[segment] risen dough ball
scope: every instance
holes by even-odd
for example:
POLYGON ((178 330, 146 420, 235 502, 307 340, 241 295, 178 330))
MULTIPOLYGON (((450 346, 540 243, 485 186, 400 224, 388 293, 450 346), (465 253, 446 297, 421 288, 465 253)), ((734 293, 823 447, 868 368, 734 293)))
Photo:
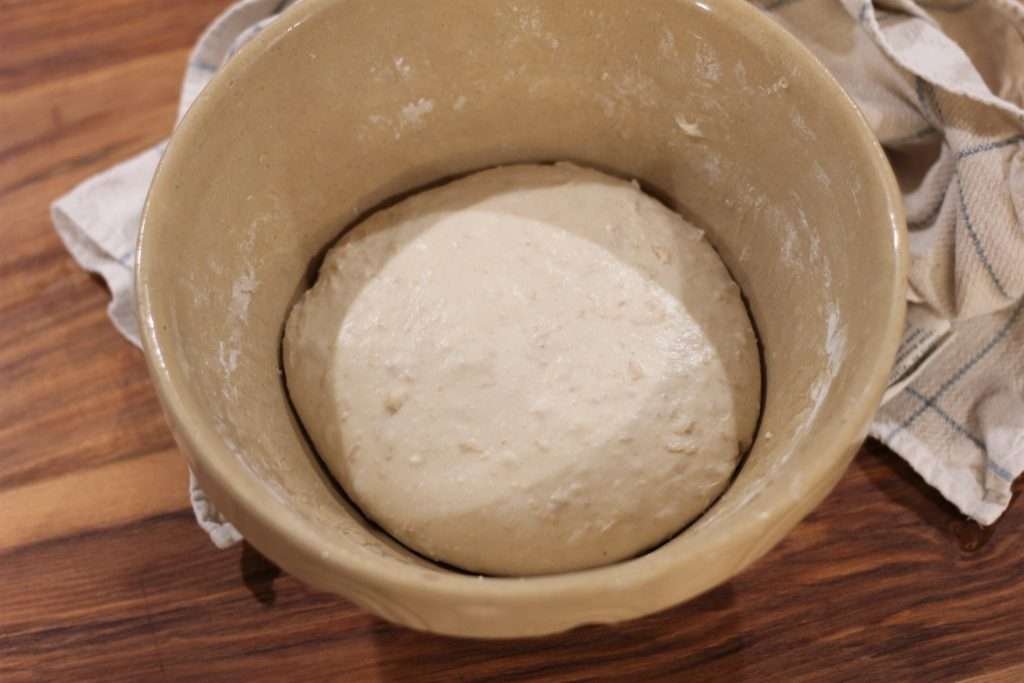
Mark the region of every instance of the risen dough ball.
POLYGON ((568 164, 511 166, 482 172, 414 196, 374 215, 345 235, 327 256, 315 285, 292 310, 284 341, 284 362, 291 399, 321 456, 356 505, 397 539, 428 557, 475 572, 503 575, 531 575, 595 567, 628 558, 670 537, 700 514, 726 486, 741 454, 751 441, 759 409, 760 367, 754 334, 738 289, 702 232, 630 183, 568 164))

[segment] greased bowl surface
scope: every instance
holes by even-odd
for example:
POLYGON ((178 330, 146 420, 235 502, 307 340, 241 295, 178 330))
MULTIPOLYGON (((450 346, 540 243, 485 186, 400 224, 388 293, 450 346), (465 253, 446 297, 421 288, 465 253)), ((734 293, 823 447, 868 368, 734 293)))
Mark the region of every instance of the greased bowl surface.
POLYGON ((207 494, 253 545, 295 576, 411 628, 476 637, 529 636, 636 617, 680 603, 729 579, 772 547, 833 488, 858 448, 881 396, 902 328, 907 255, 899 195, 885 157, 853 104, 817 62, 794 39, 742 0, 679 0, 560 2, 537 0, 306 0, 292 7, 235 57, 208 86, 174 134, 153 184, 144 216, 137 269, 139 312, 147 362, 176 438, 207 494), (341 230, 383 202, 440 180, 503 163, 567 160, 635 179, 705 230, 745 294, 763 346, 765 391, 760 435, 731 487, 701 519, 669 542, 635 559, 592 570, 523 579, 468 576, 434 564, 410 553, 367 522, 342 496, 312 452, 290 407, 280 369, 281 330, 291 305, 311 283, 319 257, 341 230))

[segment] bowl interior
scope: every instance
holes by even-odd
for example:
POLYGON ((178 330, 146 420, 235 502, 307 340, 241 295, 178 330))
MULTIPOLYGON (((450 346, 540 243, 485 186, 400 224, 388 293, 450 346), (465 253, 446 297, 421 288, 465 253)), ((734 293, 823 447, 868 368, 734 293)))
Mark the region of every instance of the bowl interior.
POLYGON ((670 605, 723 581, 769 548, 832 488, 862 437, 879 398, 901 326, 904 266, 898 201, 888 169, 868 130, 838 87, 796 42, 744 3, 729 0, 546 2, 540 0, 309 0, 294 7, 237 57, 207 89, 176 133, 150 193, 140 250, 138 284, 148 360, 172 425, 208 493, 252 542, 291 572, 409 625, 445 632, 479 635, 524 635, 634 616, 670 605), (603 569, 525 580, 463 576, 420 559, 369 526, 336 490, 308 446, 287 401, 279 360, 282 325, 292 302, 312 282, 318 257, 342 229, 385 200, 452 176, 504 163, 569 160, 638 180, 705 230, 745 292, 764 348, 765 400, 759 437, 735 482, 707 514, 675 539, 643 557, 603 569))

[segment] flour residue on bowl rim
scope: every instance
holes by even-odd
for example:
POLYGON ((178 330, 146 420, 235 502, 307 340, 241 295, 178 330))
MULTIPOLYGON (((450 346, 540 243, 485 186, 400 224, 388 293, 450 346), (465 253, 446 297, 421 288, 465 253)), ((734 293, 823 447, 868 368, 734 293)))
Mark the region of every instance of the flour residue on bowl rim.
POLYGON ((256 276, 252 255, 255 244, 255 236, 259 221, 250 227, 248 235, 239 245, 245 268, 241 274, 233 280, 227 306, 227 315, 226 326, 228 330, 227 339, 218 342, 218 359, 226 380, 223 391, 225 399, 236 403, 238 399, 238 389, 230 380, 239 367, 243 331, 248 319, 248 314, 252 299, 259 286, 259 282, 256 276))
MULTIPOLYGON (((823 300, 818 309, 821 319, 823 342, 821 350, 825 366, 808 387, 806 406, 787 427, 789 448, 775 453, 763 472, 745 488, 739 499, 731 502, 727 511, 716 503, 701 519, 701 523, 711 522, 726 514, 735 514, 758 496, 803 445, 802 441, 821 412, 828 399, 832 385, 840 373, 848 353, 848 341, 846 325, 834 295, 832 270, 824 255, 820 236, 812 228, 798 194, 791 192, 792 202, 779 206, 772 206, 767 195, 750 182, 733 195, 738 198, 725 200, 727 204, 735 204, 751 221, 762 224, 769 222, 782 234, 777 257, 790 269, 806 272, 809 266, 821 271, 823 300)), ((818 186, 827 193, 831 188, 831 179, 820 163, 815 162, 813 172, 818 186)), ((804 478, 797 472, 788 483, 788 490, 795 497, 803 494, 804 478)), ((739 261, 744 262, 753 257, 748 245, 739 253, 739 261)), ((775 434, 766 431, 758 438, 767 440, 781 436, 777 429, 775 434)), ((858 188, 852 188, 856 201, 858 188)))

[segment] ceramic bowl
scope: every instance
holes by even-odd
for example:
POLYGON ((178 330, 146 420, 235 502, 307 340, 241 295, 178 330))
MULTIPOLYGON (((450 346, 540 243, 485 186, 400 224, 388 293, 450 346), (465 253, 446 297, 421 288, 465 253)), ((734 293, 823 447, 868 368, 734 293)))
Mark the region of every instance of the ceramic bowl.
POLYGON ((439 633, 484 637, 527 636, 636 617, 672 606, 726 581, 771 548, 830 491, 859 447, 887 380, 903 321, 906 251, 899 195, 885 157, 850 100, 810 54, 772 21, 741 0, 565 1, 511 0, 306 0, 292 7, 233 59, 206 89, 175 133, 151 189, 140 239, 137 284, 146 359, 173 431, 206 493, 255 547, 292 574, 317 588, 335 592, 394 622, 439 633), (603 568, 527 579, 473 577, 430 563, 403 548, 365 520, 334 485, 305 439, 286 395, 279 361, 283 323, 295 298, 312 283, 319 257, 344 228, 382 202, 443 179, 503 163, 566 160, 636 179, 704 229, 744 291, 764 348, 765 396, 759 437, 733 484, 706 514, 674 539, 640 557, 603 568))

